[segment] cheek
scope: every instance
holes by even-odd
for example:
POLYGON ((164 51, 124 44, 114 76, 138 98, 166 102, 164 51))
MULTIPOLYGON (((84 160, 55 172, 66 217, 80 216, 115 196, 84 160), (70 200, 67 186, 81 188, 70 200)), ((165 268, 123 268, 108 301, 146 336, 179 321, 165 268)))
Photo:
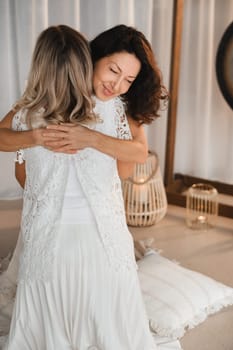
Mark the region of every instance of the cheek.
POLYGON ((124 94, 127 93, 131 85, 130 85, 126 82, 125 82, 121 84, 120 90, 121 90, 120 94, 124 94))
POLYGON ((102 70, 100 66, 98 64, 94 67, 93 74, 93 81, 97 81, 101 79, 101 74, 102 70))
POLYGON ((94 73, 93 76, 93 85, 96 86, 100 85, 100 84, 105 82, 109 80, 108 77, 108 76, 105 72, 101 71, 98 71, 94 73))
POLYGON ((98 84, 98 80, 97 80, 96 76, 93 76, 93 82, 92 83, 94 92, 96 89, 98 84))

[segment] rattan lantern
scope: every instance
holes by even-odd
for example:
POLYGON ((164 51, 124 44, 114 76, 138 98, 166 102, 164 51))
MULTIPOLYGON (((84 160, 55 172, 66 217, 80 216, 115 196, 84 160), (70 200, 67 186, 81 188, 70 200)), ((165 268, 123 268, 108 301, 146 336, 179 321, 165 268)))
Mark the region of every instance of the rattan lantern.
POLYGON ((143 164, 136 164, 133 175, 126 180, 122 181, 123 192, 126 216, 127 224, 131 226, 149 226, 157 223, 164 217, 167 211, 167 199, 162 177, 161 174, 157 153, 149 151, 147 161, 143 164))

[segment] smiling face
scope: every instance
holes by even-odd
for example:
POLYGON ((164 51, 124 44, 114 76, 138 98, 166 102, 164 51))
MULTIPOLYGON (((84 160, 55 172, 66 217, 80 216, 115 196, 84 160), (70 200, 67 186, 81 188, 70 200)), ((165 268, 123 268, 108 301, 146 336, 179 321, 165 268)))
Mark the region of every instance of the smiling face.
POLYGON ((126 52, 119 52, 103 58, 96 62, 94 67, 93 78, 93 87, 95 95, 101 100, 105 101, 117 96, 124 94, 127 92, 140 71, 141 64, 137 57, 133 54, 126 52))

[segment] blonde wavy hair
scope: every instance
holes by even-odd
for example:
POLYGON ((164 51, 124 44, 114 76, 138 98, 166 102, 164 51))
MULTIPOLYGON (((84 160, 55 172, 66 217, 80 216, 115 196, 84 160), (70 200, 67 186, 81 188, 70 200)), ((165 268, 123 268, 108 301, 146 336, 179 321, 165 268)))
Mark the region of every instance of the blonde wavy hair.
POLYGON ((13 107, 27 109, 27 123, 32 128, 45 126, 50 123, 57 124, 63 122, 68 122, 75 123, 82 122, 86 123, 97 120, 93 111, 94 104, 92 98, 92 81, 93 67, 88 42, 80 33, 66 25, 50 26, 40 34, 36 43, 33 55, 26 88, 22 96, 13 107))

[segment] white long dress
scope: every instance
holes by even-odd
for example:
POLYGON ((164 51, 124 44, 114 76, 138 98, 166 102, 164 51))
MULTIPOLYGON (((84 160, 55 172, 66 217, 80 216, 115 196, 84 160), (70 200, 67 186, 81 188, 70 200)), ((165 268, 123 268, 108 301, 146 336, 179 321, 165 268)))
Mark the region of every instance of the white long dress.
MULTIPOLYGON (((87 149, 74 155, 59 155, 39 147, 25 150, 27 180, 24 193, 24 202, 21 227, 23 246, 20 258, 18 284, 10 331, 4 350, 117 350, 155 350, 156 346, 150 332, 141 293, 134 257, 133 242, 125 221, 122 196, 115 160, 92 149, 87 149)), ((121 100, 105 102, 97 102, 96 108, 104 121, 96 128, 113 136, 120 136, 126 138, 129 134, 127 120, 122 113, 121 100), (112 114, 113 106, 116 112, 112 114)), ((22 115, 18 114, 18 122, 22 124, 22 115)))

